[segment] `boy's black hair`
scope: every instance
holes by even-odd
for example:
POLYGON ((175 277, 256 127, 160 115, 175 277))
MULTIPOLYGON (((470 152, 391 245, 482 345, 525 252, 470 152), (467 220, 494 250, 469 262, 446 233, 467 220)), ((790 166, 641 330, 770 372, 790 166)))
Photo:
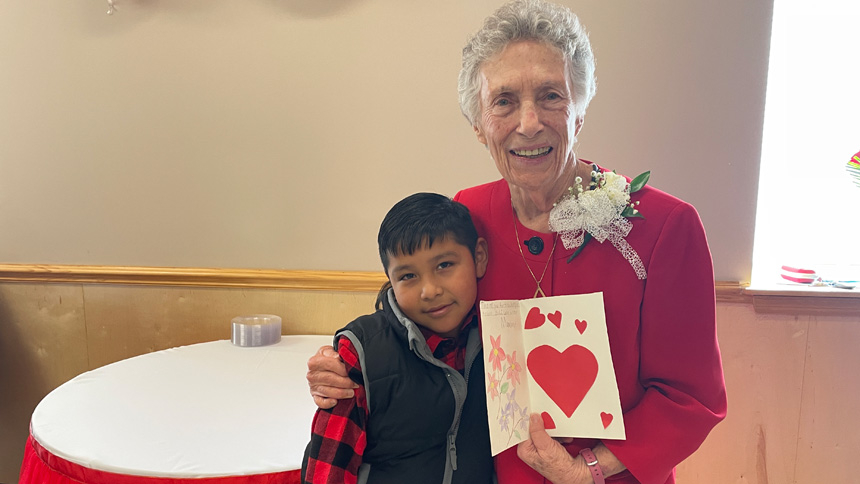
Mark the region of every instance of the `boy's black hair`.
POLYGON ((378 235, 379 255, 385 271, 388 272, 389 255, 410 255, 419 249, 432 246, 435 241, 445 238, 450 238, 457 243, 468 248, 474 258, 478 237, 477 231, 472 221, 468 207, 443 195, 432 193, 416 193, 405 198, 393 206, 386 215, 381 224, 378 235))
MULTIPOLYGON (((385 273, 388 274, 389 255, 411 255, 417 250, 431 247, 434 242, 448 237, 458 244, 467 247, 474 258, 478 238, 478 234, 470 215, 468 207, 441 194, 421 192, 411 195, 396 203, 389 211, 381 223, 378 235, 378 249, 385 273)), ((386 283, 380 291, 376 307, 380 307, 381 300, 391 283, 386 283)))

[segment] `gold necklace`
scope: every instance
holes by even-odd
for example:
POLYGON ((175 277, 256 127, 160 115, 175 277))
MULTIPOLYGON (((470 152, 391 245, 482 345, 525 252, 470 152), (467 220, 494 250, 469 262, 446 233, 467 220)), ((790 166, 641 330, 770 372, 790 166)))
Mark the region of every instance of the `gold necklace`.
POLYGON ((558 233, 554 234, 553 245, 540 279, 537 278, 531 268, 523 253, 519 235, 518 236, 517 218, 515 210, 512 203, 512 211, 516 240, 516 244, 523 260, 537 287, 535 292, 532 298, 536 298, 539 296, 547 297, 542 289, 541 284, 543 279, 546 274, 549 265, 552 261, 552 257, 558 240, 558 233))

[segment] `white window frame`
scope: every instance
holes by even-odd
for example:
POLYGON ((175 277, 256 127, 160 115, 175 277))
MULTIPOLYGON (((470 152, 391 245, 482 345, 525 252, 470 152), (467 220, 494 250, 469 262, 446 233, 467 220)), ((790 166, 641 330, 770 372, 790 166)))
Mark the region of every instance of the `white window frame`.
POLYGON ((847 163, 860 148, 860 10, 860 2, 775 0, 761 161, 751 284, 751 291, 785 291, 792 294, 802 292, 860 296, 860 287, 851 290, 793 285, 780 277, 780 267, 784 265, 813 270, 825 280, 860 280, 860 187, 855 186, 846 169, 847 163))

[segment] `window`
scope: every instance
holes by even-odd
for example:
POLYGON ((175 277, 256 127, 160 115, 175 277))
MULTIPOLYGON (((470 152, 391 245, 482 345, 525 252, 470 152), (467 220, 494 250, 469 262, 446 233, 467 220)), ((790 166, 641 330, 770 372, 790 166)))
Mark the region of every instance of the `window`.
POLYGON ((765 114, 752 273, 752 287, 761 288, 785 281, 779 276, 782 265, 811 269, 825 280, 860 281, 860 188, 848 171, 848 163, 860 147, 860 3, 841 0, 821 0, 814 2, 795 0, 775 0, 765 114))

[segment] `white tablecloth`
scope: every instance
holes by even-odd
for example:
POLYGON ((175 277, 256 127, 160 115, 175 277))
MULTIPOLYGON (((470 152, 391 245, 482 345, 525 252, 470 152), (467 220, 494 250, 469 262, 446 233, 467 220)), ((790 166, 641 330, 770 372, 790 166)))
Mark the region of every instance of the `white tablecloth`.
POLYGON ((54 390, 35 409, 31 424, 32 435, 39 444, 56 456, 93 469, 132 475, 189 478, 270 473, 299 468, 304 448, 309 439, 311 419, 316 409, 306 384, 307 360, 321 345, 331 344, 332 336, 284 336, 279 344, 249 349, 235 346, 229 341, 218 341, 170 349, 128 359, 82 374, 54 390))

